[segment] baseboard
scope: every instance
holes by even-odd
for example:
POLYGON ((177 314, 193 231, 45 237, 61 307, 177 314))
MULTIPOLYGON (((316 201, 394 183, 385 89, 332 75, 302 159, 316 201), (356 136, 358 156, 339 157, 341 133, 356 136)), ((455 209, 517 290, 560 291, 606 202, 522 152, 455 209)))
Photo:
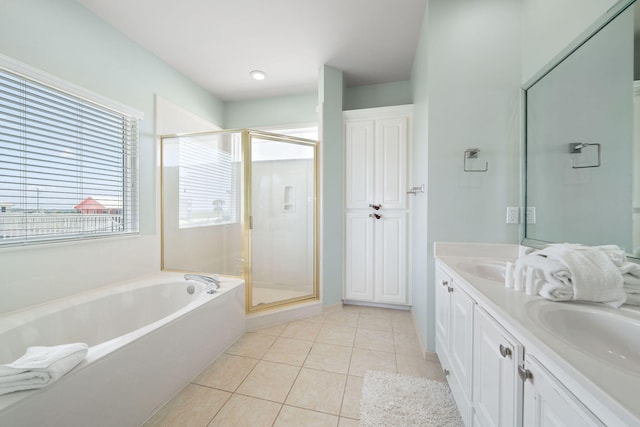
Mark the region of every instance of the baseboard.
POLYGON ((379 303, 366 301, 350 300, 345 299, 343 302, 344 305, 353 305, 364 306, 393 309, 404 310, 406 311, 411 309, 410 305, 379 303))

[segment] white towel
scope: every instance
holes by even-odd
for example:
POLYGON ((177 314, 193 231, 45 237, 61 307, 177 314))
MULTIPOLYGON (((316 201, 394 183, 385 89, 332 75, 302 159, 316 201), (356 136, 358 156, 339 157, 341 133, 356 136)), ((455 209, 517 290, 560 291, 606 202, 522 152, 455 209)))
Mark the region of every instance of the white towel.
POLYGON ((627 299, 625 302, 625 304, 640 306, 640 294, 627 294, 627 299))
POLYGON ((566 297, 572 293, 572 300, 578 300, 596 302, 601 302, 616 308, 623 304, 626 299, 626 294, 623 289, 623 280, 622 275, 615 263, 604 251, 588 247, 573 245, 552 245, 536 253, 537 254, 558 261, 565 266, 569 273, 570 288, 561 287, 567 283, 563 281, 562 285, 557 283, 544 284, 539 292, 543 296, 554 296, 558 294, 562 297, 566 297))
POLYGON ((88 351, 88 345, 84 343, 75 343, 48 347, 44 346, 35 346, 27 348, 26 353, 20 358, 10 364, 0 365, 0 395, 17 391, 41 388, 57 380, 72 369, 85 358, 88 351))

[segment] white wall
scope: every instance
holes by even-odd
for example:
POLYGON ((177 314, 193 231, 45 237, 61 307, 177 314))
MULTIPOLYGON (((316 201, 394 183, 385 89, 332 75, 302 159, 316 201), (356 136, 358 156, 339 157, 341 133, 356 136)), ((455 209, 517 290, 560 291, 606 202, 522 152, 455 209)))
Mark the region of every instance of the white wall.
POLYGON ((160 263, 160 250, 157 215, 159 205, 157 195, 158 176, 157 141, 155 137, 154 108, 156 93, 185 107, 193 113, 213 123, 223 123, 223 103, 168 66, 98 18, 73 0, 3 0, 0 4, 0 53, 37 68, 79 86, 143 112, 144 118, 140 124, 139 166, 140 170, 140 236, 134 237, 103 239, 81 242, 0 249, 0 313, 79 292, 129 277, 158 271, 160 263))

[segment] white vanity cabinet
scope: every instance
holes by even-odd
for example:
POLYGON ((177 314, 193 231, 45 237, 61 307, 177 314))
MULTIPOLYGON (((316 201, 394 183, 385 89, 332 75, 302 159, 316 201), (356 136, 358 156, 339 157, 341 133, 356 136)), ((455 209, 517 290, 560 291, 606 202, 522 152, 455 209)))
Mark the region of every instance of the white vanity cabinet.
POLYGON ((473 381, 473 391, 472 398, 474 410, 474 426, 494 427, 503 426, 519 427, 522 423, 522 415, 521 406, 523 388, 521 379, 518 374, 518 368, 523 362, 523 346, 482 308, 476 305, 474 320, 473 381))
POLYGON ((473 362, 473 318, 475 302, 463 291, 455 285, 453 279, 439 267, 436 272, 436 350, 460 413, 466 425, 470 427, 473 414, 471 402, 473 362))
POLYGON ((569 427, 578 426, 601 427, 605 425, 568 389, 552 374, 558 367, 541 364, 535 355, 540 349, 528 341, 523 331, 497 321, 491 310, 484 306, 482 294, 465 281, 461 281, 437 260, 435 291, 436 315, 435 321, 436 337, 436 350, 462 418, 466 427, 569 427))
POLYGON ((568 390, 533 356, 526 355, 524 367, 520 375, 524 378, 524 408, 523 427, 558 427, 575 426, 604 427, 605 425, 596 417, 568 390))
POLYGON ((405 305, 409 303, 407 276, 409 207, 407 191, 407 181, 409 173, 408 152, 410 145, 412 106, 391 107, 349 111, 344 112, 345 178, 345 278, 344 299, 396 305, 405 305))

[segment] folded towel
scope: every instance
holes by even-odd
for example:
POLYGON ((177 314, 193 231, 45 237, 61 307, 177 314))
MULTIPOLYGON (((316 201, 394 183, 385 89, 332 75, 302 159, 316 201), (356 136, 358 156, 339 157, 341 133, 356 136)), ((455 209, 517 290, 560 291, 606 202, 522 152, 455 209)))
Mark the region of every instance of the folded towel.
POLYGON ((26 353, 20 358, 10 364, 0 365, 0 395, 17 391, 41 388, 57 380, 72 369, 85 358, 88 351, 88 345, 84 343, 74 343, 49 347, 43 346, 35 346, 27 348, 26 353))
POLYGON ((600 250, 587 247, 576 248, 571 246, 559 245, 553 245, 539 251, 540 254, 559 261, 566 266, 570 273, 574 300, 601 302, 616 308, 623 304, 626 299, 626 294, 623 289, 623 278, 617 267, 607 254, 600 250))
POLYGON ((625 304, 640 306, 640 294, 627 294, 627 299, 625 302, 625 304))

